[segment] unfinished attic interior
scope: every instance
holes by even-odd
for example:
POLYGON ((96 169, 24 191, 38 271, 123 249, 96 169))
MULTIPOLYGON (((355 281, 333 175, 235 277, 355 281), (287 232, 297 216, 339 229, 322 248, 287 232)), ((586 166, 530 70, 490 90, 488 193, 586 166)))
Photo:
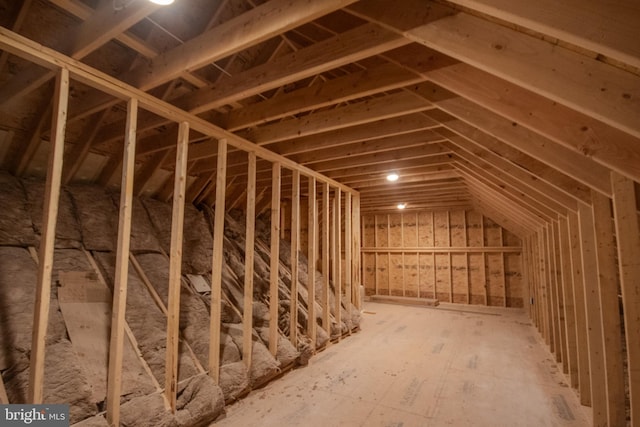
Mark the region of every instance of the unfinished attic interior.
POLYGON ((177 0, 166 6, 143 0, 0 0, 0 404, 68 404, 71 426, 333 425, 640 426, 640 4, 635 0, 539 0, 177 0))

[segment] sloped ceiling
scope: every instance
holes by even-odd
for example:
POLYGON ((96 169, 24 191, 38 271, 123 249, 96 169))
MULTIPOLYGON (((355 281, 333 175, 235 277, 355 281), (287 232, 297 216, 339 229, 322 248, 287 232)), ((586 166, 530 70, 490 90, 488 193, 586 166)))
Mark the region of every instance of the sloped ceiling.
MULTIPOLYGON (((615 171, 640 182, 640 4, 631 0, 613 5, 596 0, 453 0, 449 1, 399 0, 176 0, 172 6, 160 7, 145 0, 0 0, 0 25, 102 71, 234 133, 360 191, 363 212, 391 210, 401 201, 410 209, 475 207, 521 237, 590 201, 592 190, 610 196, 610 171, 615 171), (401 178, 393 185, 384 179, 388 172, 397 172, 401 178)), ((18 175, 41 175, 46 169, 53 73, 3 51, 0 57, 0 157, 2 167, 18 175)), ((118 185, 124 124, 125 103, 73 81, 70 97, 64 177, 65 183, 81 181, 118 185)), ((167 199, 171 192, 177 126, 144 111, 139 116, 135 192, 167 199)), ((188 197, 193 203, 214 203, 216 142, 191 132, 188 197)), ((228 189, 232 207, 240 202, 246 179, 246 155, 230 151, 228 189)), ((268 162, 258 162, 258 208, 267 209, 270 189, 268 162)), ((282 197, 290 194, 290 182, 284 174, 282 197)))

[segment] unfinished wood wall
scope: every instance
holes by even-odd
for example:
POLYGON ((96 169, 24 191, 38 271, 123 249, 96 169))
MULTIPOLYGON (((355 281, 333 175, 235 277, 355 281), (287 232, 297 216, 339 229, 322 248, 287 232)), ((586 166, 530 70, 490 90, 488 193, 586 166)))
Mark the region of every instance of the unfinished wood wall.
MULTIPOLYGON (((38 256, 39 266, 37 277, 27 401, 34 403, 43 403, 45 384, 45 349, 51 300, 53 259, 62 181, 70 80, 77 79, 107 93, 127 99, 127 118, 122 156, 119 221, 117 227, 111 324, 108 350, 106 421, 109 425, 120 425, 123 372, 128 368, 123 361, 128 328, 126 320, 132 233, 133 203, 138 112, 144 110, 180 123, 176 143, 174 178, 166 183, 168 197, 172 199, 167 300, 164 312, 166 316, 166 356, 164 360, 164 398, 173 415, 182 409, 179 398, 180 320, 185 315, 180 304, 183 276, 182 265, 189 150, 189 132, 199 132, 211 138, 217 146, 217 161, 214 178, 213 252, 211 256, 211 294, 210 298, 208 371, 201 367, 202 374, 207 373, 215 385, 220 385, 222 320, 223 300, 221 294, 225 248, 225 212, 244 203, 244 233, 236 229, 237 242, 243 241, 244 260, 235 265, 243 268, 243 284, 236 301, 243 303, 237 314, 254 313, 254 281, 257 247, 264 244, 256 240, 256 207, 268 193, 272 193, 271 204, 266 204, 264 211, 271 211, 271 234, 269 292, 269 313, 278 319, 281 279, 277 219, 289 223, 291 243, 290 262, 289 339, 296 350, 301 343, 297 334, 307 334, 311 354, 316 350, 319 315, 330 337, 338 340, 355 329, 353 319, 359 319, 359 256, 359 194, 350 188, 301 165, 238 137, 207 122, 107 76, 95 75, 92 69, 56 54, 43 52, 18 40, 5 40, 17 54, 50 67, 55 77, 54 109, 52 113, 51 144, 43 204, 42 235, 38 256), (319 229, 305 230, 306 254, 311 268, 306 269, 308 283, 316 284, 314 265, 319 258, 322 264, 322 296, 317 300, 314 285, 304 292, 300 274, 300 241, 303 224, 316 224, 320 206, 322 210, 322 250, 319 254, 312 250, 319 247, 319 229), (246 183, 240 191, 227 192, 227 172, 228 146, 246 155, 246 183), (298 322, 302 305, 309 307, 307 317, 315 321, 298 322), (271 172, 272 180, 257 180, 257 172, 271 172), (301 193, 306 190, 304 219, 301 218, 301 193), (288 193, 283 198, 289 201, 281 215, 281 191, 288 193), (324 309, 315 314, 319 302, 324 309), (317 204, 318 195, 322 196, 321 204, 317 204), (283 169, 287 180, 282 181, 283 169)), ((248 373, 254 369, 255 333, 253 316, 242 315, 241 359, 248 373)), ((268 341, 273 357, 280 349, 280 328, 278 320, 268 323, 268 341)), ((1 386, 0 395, 3 402, 7 400, 1 386)))
POLYGON ((363 246, 362 251, 363 281, 367 295, 386 295, 437 299, 444 302, 514 307, 523 307, 521 255, 522 244, 520 239, 488 218, 475 211, 451 210, 372 214, 364 215, 362 219, 363 246))
POLYGON ((531 318, 571 385, 577 392, 583 405, 592 407, 593 425, 611 426, 638 425, 635 420, 640 412, 640 402, 637 391, 640 387, 640 356, 639 322, 640 248, 638 183, 615 172, 610 173, 611 198, 595 190, 590 191, 591 203, 579 203, 576 212, 569 211, 524 238, 523 257, 525 284, 524 291, 528 301, 527 308, 531 318))

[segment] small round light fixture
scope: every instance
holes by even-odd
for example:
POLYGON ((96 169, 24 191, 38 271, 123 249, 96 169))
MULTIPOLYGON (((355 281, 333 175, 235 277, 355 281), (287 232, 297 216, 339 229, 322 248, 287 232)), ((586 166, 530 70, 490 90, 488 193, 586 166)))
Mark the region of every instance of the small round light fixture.
POLYGON ((169 5, 173 3, 175 1, 173 0, 148 0, 151 2, 160 5, 169 5))
POLYGON ((397 206, 398 209, 401 210, 405 209, 406 207, 406 203, 399 203, 397 206))
POLYGON ((391 182, 394 182, 398 180, 399 179, 399 175, 395 173, 391 173, 387 175, 386 179, 391 182))

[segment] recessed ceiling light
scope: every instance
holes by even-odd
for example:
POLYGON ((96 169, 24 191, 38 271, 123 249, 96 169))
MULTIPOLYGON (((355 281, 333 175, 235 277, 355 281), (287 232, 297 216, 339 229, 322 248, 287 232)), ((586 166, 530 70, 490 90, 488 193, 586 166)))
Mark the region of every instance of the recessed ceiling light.
POLYGON ((173 3, 175 1, 173 0, 148 0, 151 2, 160 5, 169 5, 173 3))
POLYGON ((401 210, 406 208, 406 203, 399 203, 397 206, 397 208, 401 210))
POLYGON ((395 173, 391 173, 387 175, 386 179, 391 182, 394 182, 398 180, 399 176, 399 175, 395 173))

